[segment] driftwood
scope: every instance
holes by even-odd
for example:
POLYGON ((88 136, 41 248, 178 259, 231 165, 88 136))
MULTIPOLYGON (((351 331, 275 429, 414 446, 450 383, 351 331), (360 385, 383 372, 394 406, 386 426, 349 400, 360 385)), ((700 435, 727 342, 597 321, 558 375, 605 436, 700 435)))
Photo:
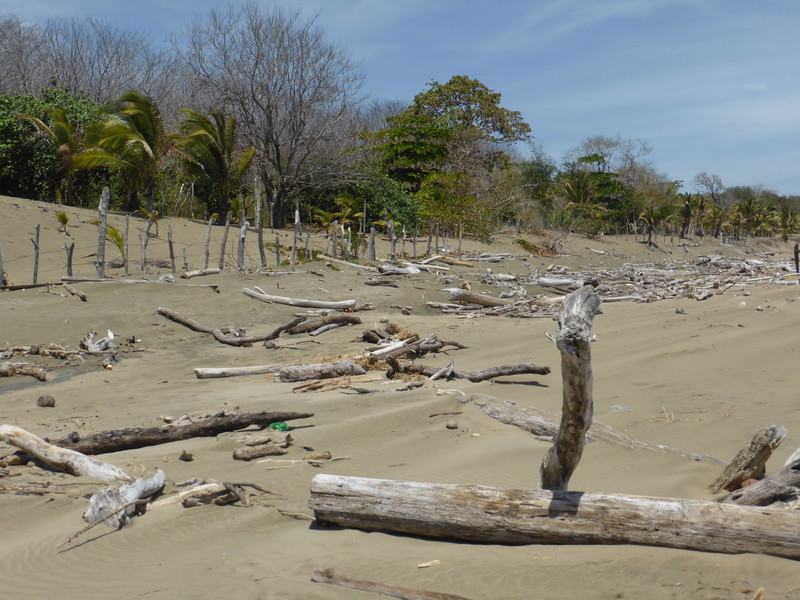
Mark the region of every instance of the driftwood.
POLYGON ((89 523, 99 523, 111 527, 120 528, 130 524, 132 517, 140 511, 141 507, 139 501, 148 499, 161 491, 166 483, 166 474, 159 468, 150 479, 138 479, 133 483, 105 488, 91 497, 88 510, 83 514, 83 519, 89 523))
POLYGON ((358 580, 343 576, 332 569, 316 569, 312 571, 311 582, 337 585, 351 589, 407 600, 469 600, 464 597, 450 594, 420 590, 415 590, 363 580, 358 580))
MULTIPOLYGON (((519 363, 521 364, 499 366, 471 372, 452 369, 447 378, 466 379, 472 382, 479 382, 489 380, 498 377, 527 374, 546 375, 550 373, 550 368, 546 366, 539 366, 528 363, 519 363)), ((390 366, 387 375, 390 379, 398 373, 416 374, 431 377, 441 369, 412 363, 401 365, 394 359, 386 359, 390 366)))
POLYGON ((343 376, 354 375, 362 375, 366 373, 365 369, 351 360, 341 360, 315 364, 298 365, 282 367, 277 373, 276 380, 283 382, 293 382, 304 381, 314 379, 324 379, 343 376))
POLYGON ((52 444, 19 427, 8 425, 0 425, 0 440, 19 449, 55 469, 74 475, 82 475, 89 476, 102 481, 130 483, 134 482, 135 478, 116 466, 93 459, 78 451, 63 448, 52 444))
POLYGON ((475 304, 482 306, 491 307, 509 305, 513 304, 514 300, 510 299, 500 298, 479 294, 462 288, 446 288, 442 291, 448 291, 451 295, 451 300, 458 302, 465 302, 475 304))
POLYGON ((362 282, 366 285, 371 286, 382 286, 387 287, 398 288, 399 286, 394 282, 390 280, 384 279, 369 279, 362 282))
POLYGON ((83 292, 75 288, 67 283, 63 283, 63 289, 72 295, 76 296, 83 302, 87 302, 87 295, 83 292))
POLYGON ((264 443, 254 446, 248 446, 236 449, 233 453, 233 458, 236 460, 248 461, 266 456, 284 455, 289 451, 273 443, 264 443))
POLYGON ((345 388, 351 389, 353 383, 370 382, 383 380, 383 376, 376 373, 366 373, 361 375, 335 377, 324 379, 313 379, 305 381, 301 384, 293 388, 293 393, 317 392, 328 391, 345 388))
POLYGON ((563 389, 562 418, 559 430, 553 445, 546 454, 541 465, 541 487, 548 490, 566 491, 569 480, 582 455, 585 435, 591 425, 593 409, 592 396, 592 379, 590 342, 592 321, 600 306, 601 301, 591 286, 586 286, 566 296, 559 317, 560 330, 556 340, 562 359, 562 377, 563 389))
POLYGON ((420 340, 413 341, 403 346, 382 354, 382 358, 387 359, 398 359, 404 357, 419 357, 432 352, 441 352, 447 346, 451 346, 458 349, 463 349, 467 347, 457 342, 452 341, 438 340, 435 333, 420 340))
POLYGON ((261 301, 269 303, 275 303, 293 306, 317 308, 342 309, 354 309, 356 306, 356 300, 337 301, 322 301, 306 299, 301 299, 278 296, 268 294, 258 287, 254 286, 254 289, 244 288, 243 293, 248 296, 261 301))
POLYGON ((382 531, 480 543, 513 545, 536 544, 636 544, 732 554, 752 552, 800 560, 800 538, 797 534, 797 514, 792 511, 696 501, 590 493, 541 490, 505 490, 483 486, 408 482, 319 474, 312 479, 310 505, 318 522, 373 531, 382 531))
POLYGON ((339 259, 323 254, 317 255, 319 259, 328 261, 333 263, 351 267, 372 272, 377 272, 378 270, 376 267, 354 263, 339 259))
POLYGON ((203 269, 195 270, 184 272, 180 274, 180 278, 184 279, 188 279, 201 276, 206 276, 211 275, 218 274, 222 271, 218 268, 205 268, 203 269))
POLYGON ((381 274, 388 275, 395 275, 418 274, 422 272, 418 267, 413 265, 399 266, 386 263, 377 268, 381 274))
POLYGON ((711 486, 712 493, 716 493, 722 490, 733 491, 740 489, 744 481, 751 479, 763 479, 766 463, 774 451, 780 444, 787 434, 785 427, 773 426, 759 430, 750 442, 749 446, 739 451, 735 458, 727 466, 711 486))
POLYGON ((797 498, 799 493, 800 483, 800 459, 794 459, 780 471, 746 487, 735 491, 720 499, 720 501, 732 502, 738 504, 756 506, 767 506, 774 503, 797 498))
POLYGON ((331 324, 342 325, 346 325, 361 324, 361 319, 357 316, 345 313, 331 315, 320 319, 313 319, 305 320, 284 330, 287 334, 296 334, 309 333, 331 324))
POLYGON ((16 363, 3 363, 3 365, 10 365, 10 367, 4 367, 4 373, 0 373, 0 376, 11 376, 16 374, 30 376, 44 382, 47 381, 47 371, 42 367, 25 363, 18 362, 16 363))
POLYGON ((251 426, 265 427, 272 423, 312 417, 313 413, 295 412, 225 413, 221 410, 222 414, 217 413, 200 418, 193 422, 169 424, 161 427, 120 429, 101 432, 82 437, 75 432, 55 441, 56 445, 92 455, 157 445, 198 437, 212 437, 224 432, 239 430, 251 426))
POLYGON ((198 379, 220 378, 242 376, 265 374, 277 372, 283 365, 263 365, 259 366, 235 367, 211 368, 197 368, 193 370, 198 379))
POLYGON ((267 335, 255 336, 234 335, 227 333, 222 329, 204 325, 171 309, 163 307, 158 307, 157 313, 173 321, 183 325, 194 331, 210 334, 219 342, 227 345, 243 347, 250 346, 255 343, 264 341, 270 338, 267 335))

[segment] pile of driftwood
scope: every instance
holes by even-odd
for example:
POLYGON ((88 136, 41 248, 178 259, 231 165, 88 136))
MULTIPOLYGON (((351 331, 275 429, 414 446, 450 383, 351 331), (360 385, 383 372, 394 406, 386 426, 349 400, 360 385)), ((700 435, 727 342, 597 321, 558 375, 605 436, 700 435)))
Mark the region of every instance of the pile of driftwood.
MULTIPOLYGON (((211 482, 198 479, 176 486, 188 488, 165 498, 158 499, 167 483, 166 473, 159 469, 149 478, 136 478, 117 466, 97 460, 93 456, 113 452, 162 444, 199 437, 209 437, 254 426, 264 429, 274 423, 312 417, 313 413, 291 412, 243 413, 222 410, 192 417, 185 416, 178 419, 163 418, 167 423, 159 427, 110 430, 83 436, 74 432, 51 443, 17 426, 0 425, 0 441, 17 448, 17 452, 0 459, 0 467, 27 465, 31 460, 52 469, 70 474, 87 476, 113 485, 105 488, 91 497, 84 519, 89 525, 69 538, 68 542, 95 525, 101 524, 117 528, 129 525, 133 517, 148 509, 173 504, 180 504, 186 507, 207 503, 228 504, 238 501, 247 506, 251 503, 244 488, 253 488, 266 494, 270 491, 251 483, 211 482)), ((268 430, 264 433, 249 434, 241 440, 243 446, 234 450, 233 458, 239 461, 285 453, 285 448, 293 441, 288 433, 268 430)), ((192 460, 191 456, 183 452, 181 460, 192 460)))
POLYGON ((562 359, 563 406, 561 422, 553 436, 553 444, 541 463, 541 489, 528 491, 499 489, 476 485, 435 484, 318 474, 312 481, 310 504, 318 523, 471 542, 510 544, 635 544, 726 553, 759 553, 800 560, 800 538, 797 534, 800 513, 786 508, 786 499, 797 499, 800 482, 800 453, 796 453, 779 472, 764 478, 765 462, 786 432, 773 426, 758 433, 749 446, 736 457, 713 485, 713 490, 734 490, 716 501, 696 501, 568 491, 569 480, 582 455, 592 421, 592 376, 590 356, 591 325, 601 300, 590 285, 567 295, 560 313, 557 343, 562 359))

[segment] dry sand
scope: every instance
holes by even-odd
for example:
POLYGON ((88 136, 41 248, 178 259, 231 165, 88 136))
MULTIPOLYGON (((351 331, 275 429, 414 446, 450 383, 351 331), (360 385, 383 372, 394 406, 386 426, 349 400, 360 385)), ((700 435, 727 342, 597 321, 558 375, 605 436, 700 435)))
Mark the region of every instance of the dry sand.
MULTIPOLYGON (((763 585, 770 600, 800 597, 800 571, 793 561, 754 555, 733 556, 634 546, 480 546, 350 530, 321 530, 279 512, 308 513, 309 481, 317 472, 433 482, 473 483, 512 488, 535 488, 541 459, 549 445, 515 428, 490 419, 447 389, 490 395, 559 415, 561 393, 558 351, 544 334, 557 332, 552 319, 461 318, 424 307, 425 300, 448 301, 444 283, 429 274, 401 277, 399 290, 364 286, 365 273, 315 263, 310 267, 325 275, 297 274, 274 277, 227 268, 222 275, 192 279, 191 284, 219 284, 220 294, 179 280, 174 284, 77 284, 89 296, 86 303, 39 289, 0 293, 0 346, 57 343, 74 346, 89 329, 137 337, 144 352, 126 355, 108 371, 91 358, 84 365, 51 371, 47 383, 21 376, 0 380, 0 423, 15 424, 42 436, 159 425, 158 417, 237 407, 250 411, 297 410, 314 412, 313 419, 292 422, 295 444, 285 459, 301 459, 307 447, 349 459, 322 465, 234 461, 232 434, 104 455, 103 459, 140 476, 164 468, 171 483, 193 477, 257 483, 275 492, 250 508, 210 506, 153 510, 120 532, 97 527, 61 549, 56 546, 82 526, 87 494, 101 488, 96 482, 25 466, 8 468, 13 476, 0 478, 0 598, 276 598, 335 599, 371 597, 365 593, 310 582, 311 569, 331 567, 350 577, 462 595, 472 599, 585 598, 749 598, 763 585), (359 353, 366 345, 353 340, 385 316, 420 333, 458 340, 469 348, 423 359, 426 364, 443 366, 453 358, 462 370, 522 362, 551 365, 552 375, 508 377, 493 383, 439 382, 408 392, 361 395, 339 391, 299 394, 267 375, 198 381, 193 368, 302 362, 359 353), (314 338, 280 337, 280 343, 298 344, 296 349, 234 348, 156 315, 156 307, 166 306, 208 324, 245 326, 250 334, 263 334, 288 321, 297 309, 254 301, 240 292, 253 284, 279 295, 375 303, 375 311, 359 313, 365 325, 338 329, 314 338), (43 393, 55 397, 55 408, 38 408, 34 401, 43 393), (42 495, 17 495, 15 491, 49 483, 42 495), (183 450, 195 455, 192 463, 177 460, 183 450), (458 421, 456 431, 444 428, 450 418, 458 421), (409 316, 392 306, 413 306, 409 316), (462 410, 456 417, 428 415, 462 410), (440 564, 424 569, 416 565, 434 560, 440 564)), ((606 304, 595 320, 593 353, 595 420, 642 440, 729 461, 759 427, 779 423, 790 432, 768 466, 774 472, 800 443, 795 374, 800 353, 797 334, 800 287, 765 285, 733 288, 702 302, 691 300, 606 304)), ((710 500, 708 487, 722 468, 712 463, 598 442, 588 446, 570 489, 710 500)), ((41 224, 39 281, 57 281, 65 273, 63 244, 75 242, 75 275, 93 278, 96 232, 91 211, 70 210, 69 237, 59 232, 52 205, 0 197, 0 251, 12 283, 29 283, 33 269, 33 228, 41 224)), ((683 258, 711 253, 745 257, 745 249, 712 242, 686 248, 659 239, 661 250, 648 249, 631 238, 591 240, 572 235, 557 258, 524 257, 512 237, 500 237, 490 246, 465 241, 464 251, 512 252, 516 257, 494 267, 497 272, 529 273, 523 259, 539 269, 552 263, 573 268, 683 258)), ((172 225, 179 265, 185 245, 190 269, 203 267, 204 224, 163 218, 147 255, 167 259, 166 228, 172 225)), ((755 258, 768 250, 788 260, 792 243, 761 241, 749 244, 755 258)), ((211 266, 216 266, 222 228, 213 229, 211 266)), ((248 236, 248 265, 259 263, 254 234, 248 236)), ((474 281, 481 268, 453 267, 454 272, 474 281)), ((143 221, 131 219, 132 239, 143 229, 143 221)), ((123 231, 123 216, 111 215, 110 222, 123 231)), ((151 269, 152 279, 169 270, 151 269)))

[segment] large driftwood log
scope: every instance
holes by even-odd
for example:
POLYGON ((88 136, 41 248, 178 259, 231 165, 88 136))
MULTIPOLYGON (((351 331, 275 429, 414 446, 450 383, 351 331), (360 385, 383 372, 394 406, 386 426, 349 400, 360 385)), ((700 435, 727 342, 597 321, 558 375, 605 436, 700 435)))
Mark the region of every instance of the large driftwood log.
POLYGON ((284 330, 289 334, 299 334, 312 332, 322 327, 334 324, 348 325, 361 324, 361 319, 356 315, 344 313, 330 315, 320 319, 310 319, 303 321, 295 325, 284 330))
POLYGON ((244 376, 273 373, 277 372, 284 365, 262 365, 258 366, 233 367, 213 368, 195 368, 194 373, 198 379, 222 378, 240 376, 244 376))
POLYGON ((513 545, 536 544, 636 544, 732 554, 752 552, 800 560, 800 538, 797 534, 798 515, 793 511, 697 501, 591 493, 538 490, 506 490, 483 486, 408 482, 319 474, 312 479, 310 505, 317 521, 365 530, 390 532, 461 541, 513 545))
POLYGON ((157 313, 173 321, 183 325, 194 331, 210 334, 219 342, 228 345, 240 347, 246 347, 258 342, 262 342, 270 338, 268 335, 256 336, 239 336, 226 333, 220 328, 213 327, 202 324, 171 309, 163 307, 158 307, 157 313))
POLYGON ((82 475, 89 476, 102 481, 131 483, 136 479, 123 470, 113 465, 96 460, 76 451, 55 446, 27 431, 18 427, 10 425, 0 425, 0 440, 19 449, 55 469, 74 475, 82 475))
POLYGON ((315 364, 298 365, 282 367, 277 373, 276 380, 284 382, 294 382, 315 379, 322 379, 352 375, 362 375, 366 373, 365 369, 351 360, 341 360, 315 364))
POLYGON ((219 274, 222 271, 218 268, 205 268, 203 269, 193 270, 184 272, 180 274, 180 278, 184 279, 188 279, 203 276, 219 274))
MULTIPOLYGON (((497 366, 473 372, 453 370, 448 373, 448 378, 466 379, 472 382, 481 382, 499 377, 525 374, 546 375, 550 373, 550 368, 546 366, 539 366, 528 363, 519 363, 521 364, 497 366)), ((431 377, 442 369, 413 363, 401 365, 394 359, 386 359, 390 366, 387 375, 390 379, 397 373, 416 374, 431 377)))
POLYGON ((480 294, 461 288, 446 288, 442 291, 448 291, 451 295, 451 300, 458 302, 465 302, 475 304, 482 306, 491 307, 501 306, 513 304, 515 300, 494 297, 480 294))
POLYGON ((74 432, 54 442, 59 446, 87 454, 100 454, 156 445, 198 437, 212 437, 224 432, 234 431, 255 425, 263 428, 272 423, 312 417, 314 413, 288 412, 278 411, 274 412, 215 414, 206 416, 193 422, 181 423, 150 428, 131 428, 105 431, 83 437, 74 432))
POLYGON ((275 303, 301 307, 340 309, 354 309, 356 306, 356 300, 337 301, 323 301, 285 297, 268 294, 258 287, 254 286, 254 289, 244 288, 243 293, 248 296, 261 301, 269 303, 275 303))
POLYGON ((342 575, 331 569, 315 569, 312 573, 311 582, 337 585, 351 589, 393 597, 403 600, 468 600, 467 598, 450 594, 421 590, 416 590, 382 584, 370 581, 353 579, 342 575))
POLYGON ((591 425, 593 409, 592 396, 592 379, 590 341, 592 321, 600 306, 601 301, 591 286, 585 286, 565 297, 559 317, 560 330, 557 339, 557 345, 562 357, 562 381, 563 387, 562 418, 558 433, 553 445, 546 454, 541 465, 541 487, 548 490, 565 491, 583 452, 585 435, 591 425))
POLYGON ((727 466, 711 486, 712 493, 716 493, 722 490, 735 491, 742 487, 743 482, 750 479, 760 479, 764 477, 766 463, 774 451, 780 444, 787 434, 785 427, 773 426, 759 430, 750 442, 749 446, 739 451, 734 459, 727 466))

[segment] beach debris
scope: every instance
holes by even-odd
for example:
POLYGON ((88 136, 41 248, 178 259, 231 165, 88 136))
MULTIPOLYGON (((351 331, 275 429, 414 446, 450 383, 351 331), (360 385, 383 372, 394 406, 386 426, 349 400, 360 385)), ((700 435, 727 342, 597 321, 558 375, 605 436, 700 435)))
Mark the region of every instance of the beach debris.
MULTIPOLYGON (((472 372, 456 370, 448 367, 446 374, 446 379, 466 379, 472 382, 480 382, 500 377, 525 374, 546 375, 550 373, 550 366, 539 366, 529 363, 520 363, 520 364, 496 366, 472 372)), ((389 369, 387 371, 387 377, 391 379, 398 374, 406 374, 421 375, 429 378, 437 374, 441 369, 410 362, 402 365, 395 358, 388 358, 389 369)))
POLYGON ((711 486, 712 493, 716 493, 722 490, 732 492, 741 488, 744 481, 751 479, 763 479, 766 469, 766 463, 774 451, 781 443, 787 434, 787 430, 782 426, 772 425, 772 426, 760 429, 754 436, 749 445, 738 452, 736 456, 725 468, 711 486))
POLYGON ((180 278, 184 279, 188 279, 196 277, 204 276, 213 275, 221 273, 221 270, 218 268, 205 268, 203 269, 195 270, 184 272, 180 274, 180 278))
POLYGON ((77 296, 82 302, 87 302, 88 298, 84 292, 77 289, 67 283, 63 283, 63 289, 73 296, 77 296))
POLYGON ((202 324, 171 309, 164 307, 159 307, 156 312, 161 315, 190 329, 197 332, 211 334, 218 342, 228 345, 242 347, 247 347, 251 346, 255 343, 262 342, 270 338, 266 335, 258 336, 245 336, 246 331, 242 328, 229 327, 221 328, 216 328, 202 324))
POLYGON ((276 376, 276 381, 287 382, 292 382, 305 381, 313 379, 324 379, 352 375, 362 375, 366 373, 366 369, 349 359, 345 359, 314 364, 287 366, 282 367, 278 372, 276 376))
POLYGON ((334 301, 321 301, 317 300, 293 298, 273 295, 269 294, 255 285, 254 289, 244 288, 243 293, 249 297, 268 303, 275 303, 301 307, 339 309, 356 309, 356 300, 334 301))
POLYGON ((275 422, 309 418, 315 415, 307 412, 260 412, 252 413, 224 410, 192 417, 186 416, 174 420, 161 427, 116 429, 83 436, 74 432, 53 442, 58 446, 75 450, 87 454, 93 455, 157 445, 199 437, 213 437, 225 432, 234 431, 251 426, 266 427, 275 422))
POLYGON ((316 569, 312 571, 311 582, 331 584, 366 592, 407 600, 470 600, 464 597, 451 594, 421 590, 403 588, 370 581, 353 579, 342 575, 332 569, 316 569))
POLYGON ((336 377, 325 379, 312 379, 304 382, 298 386, 294 387, 292 391, 295 393, 316 392, 322 392, 345 388, 352 389, 354 383, 358 383, 371 382, 383 380, 383 375, 374 373, 366 373, 362 375, 336 377))
POLYGON ((219 378, 265 374, 277 372, 284 365, 279 364, 275 365, 263 365, 239 367, 203 368, 195 368, 194 371, 196 378, 201 379, 219 378))
POLYGON ((0 364, 0 377, 11 377, 15 375, 17 371, 14 365, 10 362, 4 362, 0 364))

